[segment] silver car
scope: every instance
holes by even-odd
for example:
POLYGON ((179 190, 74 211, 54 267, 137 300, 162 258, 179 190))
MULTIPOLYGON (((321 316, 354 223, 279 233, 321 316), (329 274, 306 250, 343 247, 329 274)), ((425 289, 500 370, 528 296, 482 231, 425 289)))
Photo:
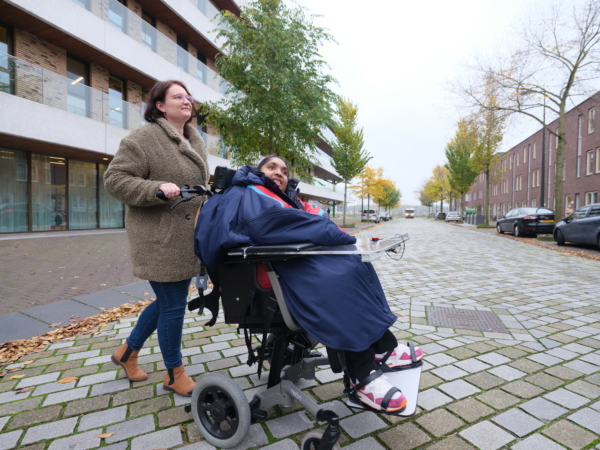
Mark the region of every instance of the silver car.
POLYGON ((445 221, 448 222, 452 221, 459 222, 461 221, 461 217, 459 213, 455 211, 450 211, 446 216, 445 221))

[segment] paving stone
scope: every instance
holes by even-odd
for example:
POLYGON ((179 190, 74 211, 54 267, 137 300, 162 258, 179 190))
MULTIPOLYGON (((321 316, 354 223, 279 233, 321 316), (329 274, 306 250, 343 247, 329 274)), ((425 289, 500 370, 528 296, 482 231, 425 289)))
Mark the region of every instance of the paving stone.
POLYGON ((457 436, 451 436, 447 438, 437 442, 433 445, 427 448, 427 450, 474 450, 475 448, 457 436))
MULTIPOLYGON (((27 399, 25 395, 24 400, 22 400, 11 403, 0 404, 0 416, 8 415, 17 413, 23 411, 29 410, 37 408, 42 401, 42 397, 27 399)), ((17 395, 11 392, 10 394, 17 395)), ((23 395, 22 393, 18 396, 23 395)))
POLYGON ((494 410, 482 403, 472 398, 469 398, 458 402, 450 404, 447 408, 466 421, 470 423, 478 421, 479 419, 494 413, 494 410))
POLYGON ((512 361, 508 358, 495 352, 491 352, 483 355, 477 356, 477 359, 491 365, 496 366, 508 363, 512 361))
POLYGON ((478 396, 477 400, 481 401, 489 405, 498 410, 506 409, 520 402, 517 398, 499 389, 495 389, 484 393, 478 396))
POLYGON ((600 412, 595 411, 589 408, 585 408, 567 417, 570 421, 574 422, 581 426, 586 428, 591 431, 597 434, 600 434, 600 412))
POLYGON ((436 437, 441 437, 449 434, 455 430, 466 424, 464 422, 447 411, 443 409, 438 409, 438 410, 428 413, 416 420, 418 424, 436 437))
POLYGON ((163 411, 172 407, 173 405, 170 395, 165 395, 155 398, 153 398, 136 403, 129 406, 129 415, 132 417, 142 416, 141 415, 154 413, 159 411, 163 411))
POLYGON ((504 379, 504 380, 508 381, 513 381, 526 375, 526 373, 518 370, 506 365, 495 367, 489 370, 487 372, 504 379))
POLYGON ((330 383, 316 387, 312 391, 320 400, 324 401, 328 401, 334 398, 341 397, 339 396, 343 395, 344 386, 342 382, 333 382, 335 383, 330 383))
POLYGON ((539 342, 543 344, 546 348, 553 348, 558 347, 562 345, 562 343, 561 343, 549 338, 541 338, 543 339, 539 339, 539 342))
POLYGON ((570 360, 576 358, 581 355, 577 353, 566 350, 563 348, 555 348, 545 352, 545 355, 546 354, 559 358, 563 360, 570 360))
POLYGON ((454 349, 446 351, 445 350, 445 354, 455 358, 459 360, 464 360, 470 358, 471 358, 477 355, 477 353, 464 347, 454 349))
POLYGON ((105 372, 93 375, 86 376, 79 379, 78 386, 79 387, 98 384, 104 382, 115 380, 117 373, 116 369, 113 371, 105 372))
MULTIPOLYGON (((63 378, 70 377, 81 377, 85 375, 88 375, 96 373, 99 371, 99 366, 85 366, 87 367, 82 367, 66 370, 62 375, 63 378)), ((78 362, 83 363, 83 361, 75 361, 78 362)))
POLYGON ((20 445, 24 445, 37 442, 43 440, 47 440, 72 434, 78 419, 76 418, 71 418, 58 421, 54 421, 50 423, 36 426, 28 429, 20 445))
POLYGON ((441 353, 437 354, 425 356, 425 360, 430 363, 438 367, 450 364, 457 361, 456 359, 441 353))
POLYGON ((299 412, 280 417, 266 422, 266 424, 273 436, 278 439, 286 437, 309 429, 313 427, 313 423, 306 415, 304 411, 299 412))
POLYGON ((569 411, 557 405, 542 398, 534 398, 534 399, 520 405, 519 407, 528 413, 544 421, 552 421, 569 411))
POLYGON ((468 373, 456 367, 452 366, 446 366, 431 370, 431 373, 447 381, 451 381, 468 375, 468 373))
POLYGON ((527 399, 533 398, 538 396, 544 392, 544 390, 536 386, 521 380, 518 380, 501 387, 501 389, 511 394, 527 399))
POLYGON ((171 426, 177 424, 189 422, 193 420, 192 412, 189 413, 185 412, 184 406, 180 406, 180 407, 164 410, 158 413, 158 419, 159 427, 163 428, 171 426))
POLYGON ((352 438, 356 439, 365 435, 387 427, 384 421, 374 412, 364 412, 344 419, 339 423, 342 427, 352 438))
POLYGON ((513 408, 493 418, 492 421, 515 434, 519 437, 522 437, 543 426, 544 423, 516 408, 513 408))
POLYGON ((444 381, 440 378, 428 372, 424 372, 421 376, 420 381, 420 385, 419 390, 422 391, 428 389, 428 388, 439 384, 443 382, 444 381))
POLYGON ((106 432, 115 434, 105 439, 105 443, 109 444, 128 439, 132 437, 137 436, 154 431, 155 429, 154 419, 152 415, 148 415, 136 419, 128 420, 128 421, 113 425, 106 428, 106 432))
POLYGON ((495 425, 488 421, 483 421, 460 432, 459 435, 482 450, 495 450, 505 445, 514 440, 514 437, 504 431, 495 425))
POLYGON ((12 432, 6 433, 0 435, 1 439, 0 440, 0 450, 6 450, 10 449, 15 448, 19 439, 23 432, 22 430, 17 430, 12 432))
POLYGON ((100 428, 113 423, 124 421, 127 414, 127 407, 125 406, 113 408, 90 414, 84 415, 81 419, 79 424, 78 431, 84 431, 95 428, 100 428))
POLYGON ((470 373, 475 373, 490 368, 491 366, 476 359, 472 358, 473 359, 469 359, 455 363, 455 366, 470 373))
POLYGON ((464 348, 474 351, 478 353, 485 353, 494 350, 495 348, 494 346, 479 342, 477 343, 468 345, 464 348))
POLYGON ((569 368, 564 366, 555 366, 544 370, 545 373, 558 377, 565 380, 574 380, 584 375, 582 373, 569 368))
POLYGON ((57 380, 60 374, 58 373, 51 373, 49 374, 45 374, 21 379, 21 380, 17 386, 18 389, 34 386, 41 385, 41 384, 53 382, 57 380))
POLYGON ((551 440, 545 437, 540 434, 534 434, 511 447, 512 450, 564 450, 564 447, 557 444, 551 440))
POLYGON ((503 348, 496 351, 496 353, 500 354, 511 359, 517 359, 522 357, 523 356, 527 355, 527 353, 521 350, 514 348, 509 348, 503 348))
POLYGON ((183 444, 181 432, 178 426, 147 434, 133 439, 131 443, 131 450, 146 450, 150 448, 172 448, 177 446, 183 444))
POLYGON ((569 351, 581 354, 585 354, 593 351, 595 349, 590 347, 589 347, 576 343, 571 343, 569 344, 562 347, 562 348, 569 351))
POLYGON ((585 381, 580 380, 566 386, 564 387, 567 389, 578 394, 585 396, 591 399, 595 399, 600 397, 600 387, 596 386, 585 381))
POLYGON ((74 353, 68 355, 66 361, 70 361, 82 359, 85 359, 99 356, 100 352, 100 350, 92 350, 84 352, 74 353))
POLYGON ((379 439, 391 448, 398 450, 409 450, 417 448, 422 448, 422 445, 432 440, 428 435, 411 423, 404 423, 393 428, 378 435, 379 439))
POLYGON ((432 410, 438 407, 451 402, 452 398, 449 397, 434 388, 427 390, 419 393, 418 400, 418 405, 423 408, 427 410, 432 410))
MULTIPOLYGON (((268 438, 265 432, 262 428, 260 424, 255 424, 250 427, 249 431, 244 440, 241 444, 233 448, 232 450, 244 450, 251 447, 255 447, 259 445, 263 445, 268 443, 268 438)), ((206 448, 212 450, 215 448, 211 446, 211 447, 206 448)))
POLYGON ((499 385, 506 381, 502 379, 486 372, 482 372, 466 377, 465 380, 485 390, 490 389, 499 385))
POLYGON ((68 391, 51 394, 47 396, 42 406, 55 405, 53 404, 65 403, 87 397, 89 387, 82 387, 84 388, 79 388, 68 391))
POLYGON ((600 373, 599 373, 592 375, 585 378, 585 381, 595 384, 599 386, 600 386, 600 373))
POLYGON ((530 374, 542 370, 545 366, 534 362, 527 359, 520 359, 509 364, 509 366, 530 374))
MULTIPOLYGON (((344 450, 385 450, 373 437, 369 437, 358 441, 348 446, 344 447, 344 450)), ((281 447, 281 450, 297 450, 298 446, 290 440, 280 441, 281 442, 285 442, 287 441, 292 443, 287 447, 281 447)), ((270 446, 262 448, 264 450, 279 450, 279 447, 270 446)))
POLYGON ((110 395, 105 395, 105 396, 90 398, 72 402, 68 403, 64 413, 64 417, 67 417, 84 414, 95 411, 105 409, 108 407, 110 400, 110 395))
POLYGON ((442 391, 456 399, 460 399, 471 396, 477 393, 482 392, 477 388, 463 380, 457 380, 452 382, 443 384, 437 387, 442 391))
POLYGON ((543 397, 563 407, 570 409, 576 409, 580 407, 589 402, 589 399, 569 391, 562 388, 555 391, 548 393, 543 397))
POLYGON ((575 360, 577 361, 572 361, 568 363, 564 364, 564 366, 580 372, 587 375, 595 373, 599 371, 600 367, 580 360, 575 360))
POLYGON ((574 450, 578 450, 588 445, 596 439, 596 436, 564 420, 563 420, 543 430, 542 433, 563 445, 574 450))
POLYGON ((44 408, 37 410, 16 415, 12 420, 8 428, 10 429, 19 428, 26 428, 32 425, 51 421, 59 417, 62 407, 60 406, 51 406, 53 407, 44 408))
POLYGON ((531 355, 526 358, 548 367, 553 366, 559 364, 563 362, 563 360, 559 358, 543 353, 531 355))
POLYGON ((564 384, 564 381, 546 374, 544 373, 539 373, 526 378, 525 380, 542 388, 548 390, 556 389, 558 387, 564 384))
POLYGON ((118 380, 97 384, 92 387, 91 393, 91 397, 106 394, 113 393, 129 389, 130 385, 130 381, 126 378, 118 380))
POLYGON ((114 395, 112 404, 115 406, 119 406, 125 404, 147 399, 153 397, 154 393, 154 386, 144 386, 144 387, 132 389, 122 392, 118 394, 114 395))
POLYGON ((96 436, 102 433, 101 428, 83 433, 81 433, 70 437, 56 440, 52 442, 48 448, 48 450, 86 450, 98 447, 102 440, 96 436))

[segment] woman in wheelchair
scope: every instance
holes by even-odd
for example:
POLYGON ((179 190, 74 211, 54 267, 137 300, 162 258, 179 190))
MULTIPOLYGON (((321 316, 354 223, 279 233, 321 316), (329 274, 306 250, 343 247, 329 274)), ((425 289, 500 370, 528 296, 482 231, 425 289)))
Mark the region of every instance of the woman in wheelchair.
MULTIPOLYGON (((273 263, 289 308, 296 321, 310 335, 327 347, 345 352, 346 368, 350 383, 363 403, 376 410, 399 411, 405 407, 407 400, 400 390, 390 384, 378 368, 388 370, 412 364, 408 346, 399 344, 389 328, 396 320, 387 303, 384 292, 372 264, 362 262, 359 255, 317 255, 273 263)), ((255 245, 272 245, 305 242, 326 246, 354 244, 356 239, 334 224, 320 208, 313 207, 297 198, 297 180, 288 178, 288 166, 282 158, 275 156, 266 156, 257 167, 246 166, 238 170, 232 181, 232 185, 220 195, 213 196, 202 207, 196 230, 195 250, 203 265, 215 274, 229 248, 255 245)), ((423 354, 421 348, 416 348, 416 356, 419 361, 423 354)))

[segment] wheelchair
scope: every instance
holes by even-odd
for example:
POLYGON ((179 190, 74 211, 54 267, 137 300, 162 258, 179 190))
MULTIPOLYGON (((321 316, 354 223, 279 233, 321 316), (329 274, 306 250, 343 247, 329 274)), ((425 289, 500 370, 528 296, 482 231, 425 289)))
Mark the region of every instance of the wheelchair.
MULTIPOLYGON (((270 367, 266 389, 255 394, 250 402, 236 382, 222 374, 206 374, 197 380, 187 412, 191 411, 195 424, 207 442, 219 448, 233 448, 243 442, 252 423, 267 419, 267 410, 273 406, 292 407, 296 401, 318 422, 328 424, 325 430, 316 429, 307 433, 301 443, 301 450, 341 450, 338 441, 341 435, 340 417, 326 405, 320 405, 295 384, 300 380, 313 380, 318 367, 329 366, 334 373, 344 373, 344 392, 348 394, 345 405, 356 410, 370 410, 382 414, 409 416, 415 414, 422 361, 417 360, 412 342, 408 343, 412 356, 411 364, 398 370, 389 369, 385 363, 381 364, 392 385, 399 386, 409 402, 403 410, 394 412, 376 411, 361 403, 350 385, 345 369, 344 352, 326 347, 326 356, 314 349, 320 344, 296 322, 289 310, 276 272, 272 263, 317 254, 362 254, 363 261, 376 259, 386 253, 393 257, 403 251, 408 235, 404 234, 387 239, 372 238, 359 245, 323 247, 307 243, 237 248, 229 250, 225 260, 218 270, 221 303, 225 324, 238 325, 238 334, 243 331, 248 349, 248 365, 258 364, 257 372, 260 378, 263 361, 268 361, 270 367), (250 343, 253 334, 263 337, 260 345, 253 348, 250 343)), ((212 190, 226 187, 232 176, 232 169, 221 168, 227 175, 218 177, 216 172, 212 190)), ((182 197, 191 193, 206 194, 206 188, 194 187, 196 191, 190 189, 182 193, 182 197)), ((197 282, 200 293, 206 286, 206 277, 199 277, 197 282)), ((198 314, 203 314, 202 296, 200 300, 198 314)), ((217 319, 213 308, 213 322, 217 319)))

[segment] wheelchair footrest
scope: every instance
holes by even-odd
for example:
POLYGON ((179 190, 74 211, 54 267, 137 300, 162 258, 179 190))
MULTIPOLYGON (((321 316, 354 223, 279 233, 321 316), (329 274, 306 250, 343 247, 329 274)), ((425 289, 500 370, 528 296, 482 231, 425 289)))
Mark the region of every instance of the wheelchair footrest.
POLYGON ((387 413, 375 410, 364 404, 354 395, 350 394, 345 401, 347 406, 354 409, 367 410, 373 411, 377 413, 381 413, 405 417, 414 415, 416 413, 422 364, 414 365, 402 370, 386 372, 385 375, 391 385, 396 387, 407 397, 407 405, 402 411, 387 413))

